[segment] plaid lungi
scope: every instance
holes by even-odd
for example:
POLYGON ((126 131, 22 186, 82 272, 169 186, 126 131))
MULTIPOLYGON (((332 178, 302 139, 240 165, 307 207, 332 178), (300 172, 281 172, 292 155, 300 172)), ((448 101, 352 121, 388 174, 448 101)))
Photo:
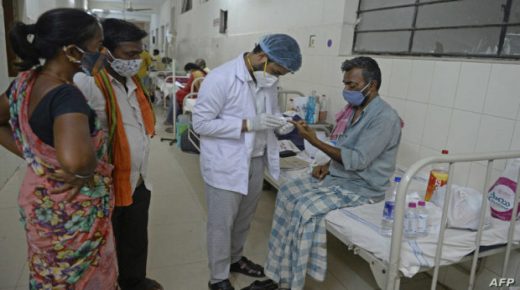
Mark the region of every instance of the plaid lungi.
POLYGON ((324 281, 326 269, 326 229, 324 216, 332 210, 344 207, 353 207, 368 203, 368 198, 348 191, 337 185, 324 187, 315 179, 310 177, 303 179, 297 179, 284 184, 278 193, 269 244, 269 251, 265 267, 265 274, 279 284, 281 288, 287 288, 299 290, 303 289, 306 273, 318 281, 324 281))

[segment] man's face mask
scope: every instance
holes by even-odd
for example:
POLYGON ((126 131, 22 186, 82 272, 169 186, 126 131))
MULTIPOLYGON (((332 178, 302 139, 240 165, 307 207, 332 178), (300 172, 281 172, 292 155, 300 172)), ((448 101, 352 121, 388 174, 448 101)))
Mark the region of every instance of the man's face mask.
POLYGON ((78 60, 72 56, 68 55, 67 51, 68 47, 64 47, 63 49, 69 60, 80 65, 83 72, 88 75, 91 76, 96 73, 101 69, 103 65, 103 61, 105 57, 104 54, 98 51, 94 52, 85 51, 77 46, 73 45, 75 49, 76 49, 83 54, 81 60, 78 60))
POLYGON ((266 61, 263 68, 263 71, 257 68, 252 72, 254 76, 257 81, 257 85, 260 87, 271 87, 275 85, 278 81, 278 77, 271 74, 267 73, 267 61, 266 61))
POLYGON ((139 71, 142 61, 142 59, 134 59, 128 60, 120 59, 113 57, 113 56, 107 49, 108 55, 109 55, 111 59, 107 59, 108 62, 114 71, 120 75, 126 77, 131 77, 135 75, 139 71))
POLYGON ((362 104, 366 97, 363 92, 370 84, 370 81, 368 84, 359 91, 351 90, 343 90, 342 94, 343 94, 344 99, 350 104, 354 106, 358 106, 362 104))

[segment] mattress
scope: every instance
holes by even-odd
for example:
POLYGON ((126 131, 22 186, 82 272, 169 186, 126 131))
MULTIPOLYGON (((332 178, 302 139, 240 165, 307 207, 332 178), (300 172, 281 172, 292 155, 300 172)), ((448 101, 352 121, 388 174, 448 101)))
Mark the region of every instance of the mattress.
MULTIPOLYGON (((357 246, 366 250, 382 261, 389 262, 391 238, 380 235, 383 202, 374 204, 369 204, 353 208, 346 208, 335 210, 326 215, 328 226, 333 228, 335 232, 341 234, 338 238, 348 241, 357 246)), ((429 213, 429 232, 428 236, 412 239, 403 238, 401 252, 401 260, 399 269, 405 277, 411 277, 418 273, 421 267, 433 268, 442 210, 433 204, 427 202, 427 209, 429 213)), ((443 251, 440 263, 444 265, 454 264, 460 261, 467 255, 475 251, 476 231, 453 229, 447 229, 445 233, 443 251)), ((491 225, 483 232, 481 246, 501 245, 507 243, 509 223, 492 218, 491 225)), ((514 241, 520 241, 520 225, 515 226, 514 241)))

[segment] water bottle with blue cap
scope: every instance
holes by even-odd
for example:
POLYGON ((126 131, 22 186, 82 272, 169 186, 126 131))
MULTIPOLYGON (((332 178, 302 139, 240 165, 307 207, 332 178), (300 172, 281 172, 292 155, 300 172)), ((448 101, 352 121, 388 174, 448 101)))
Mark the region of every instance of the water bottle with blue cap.
POLYGON ((395 201, 399 184, 401 180, 401 177, 395 177, 390 187, 385 194, 385 199, 381 224, 381 234, 384 236, 391 236, 394 217, 395 201))

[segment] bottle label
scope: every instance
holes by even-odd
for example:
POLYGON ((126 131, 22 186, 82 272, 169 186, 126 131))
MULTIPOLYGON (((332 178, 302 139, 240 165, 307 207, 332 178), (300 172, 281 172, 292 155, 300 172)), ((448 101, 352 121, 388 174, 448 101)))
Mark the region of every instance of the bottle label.
POLYGON ((416 234, 417 230, 417 222, 416 215, 412 213, 408 212, 405 216, 405 221, 404 228, 405 234, 412 235, 416 234))
POLYGON ((508 179, 502 177, 497 180, 496 184, 492 187, 488 194, 488 198, 491 210, 491 214, 492 216, 501 220, 507 221, 511 220, 512 213, 516 187, 516 183, 508 179))
POLYGON ((393 222, 394 216, 394 212, 395 202, 393 201, 385 201, 383 213, 383 219, 388 220, 392 220, 393 222))
POLYGON ((427 233, 427 215, 425 214, 418 214, 417 217, 417 232, 422 233, 427 233))
POLYGON ((447 183, 448 177, 448 173, 444 171, 434 170, 432 170, 430 174, 429 180, 426 191, 425 198, 426 201, 430 201, 431 197, 447 183))

